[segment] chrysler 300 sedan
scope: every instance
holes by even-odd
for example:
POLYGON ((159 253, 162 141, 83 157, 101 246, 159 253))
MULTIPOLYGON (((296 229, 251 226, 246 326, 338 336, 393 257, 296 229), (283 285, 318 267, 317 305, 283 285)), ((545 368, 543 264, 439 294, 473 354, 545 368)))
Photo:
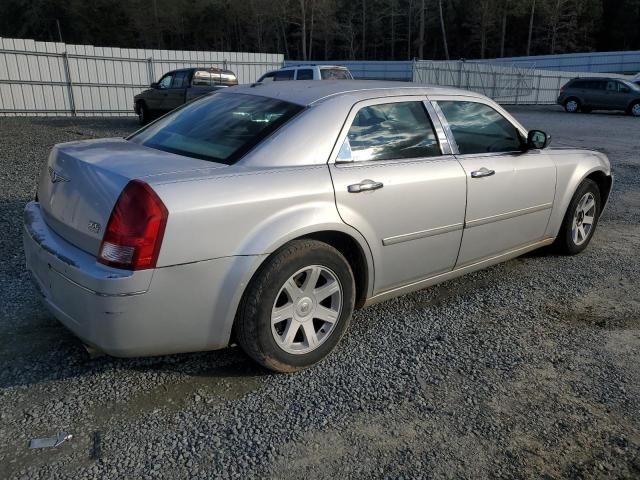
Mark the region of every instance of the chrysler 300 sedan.
POLYGON ((438 283, 551 244, 564 253, 577 254, 589 244, 613 183, 609 163, 604 154, 583 150, 546 148, 549 140, 542 130, 527 130, 495 102, 480 95, 462 90, 383 82, 279 82, 228 89, 188 104, 127 137, 73 142, 55 146, 41 175, 36 198, 25 209, 24 244, 28 268, 50 311, 88 346, 115 356, 143 356, 218 349, 237 342, 256 362, 276 371, 292 372, 322 360, 336 345, 348 327, 353 310, 438 283))

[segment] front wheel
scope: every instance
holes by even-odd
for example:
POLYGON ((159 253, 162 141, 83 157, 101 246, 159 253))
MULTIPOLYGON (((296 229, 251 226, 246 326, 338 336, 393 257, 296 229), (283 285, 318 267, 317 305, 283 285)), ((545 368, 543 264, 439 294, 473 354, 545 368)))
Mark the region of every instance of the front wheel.
POLYGON ((236 336, 239 344, 248 355, 263 366, 278 372, 293 372, 310 366, 324 359, 335 347, 349 325, 355 302, 355 283, 350 265, 341 253, 327 244, 313 240, 296 240, 277 251, 265 262, 247 288, 236 319, 236 336))
POLYGON ((561 228, 555 243, 556 247, 563 253, 572 255, 582 252, 590 242, 593 236, 599 217, 601 210, 601 202, 600 191, 597 184, 593 181, 589 179, 585 179, 579 186, 574 195, 565 214, 561 228))
POLYGON ((630 115, 631 115, 635 117, 640 117, 640 101, 639 101, 637 102, 636 102, 630 106, 629 111, 630 115))
POLYGON ((144 103, 140 103, 137 110, 139 123, 141 125, 146 125, 150 120, 150 113, 148 109, 144 103))

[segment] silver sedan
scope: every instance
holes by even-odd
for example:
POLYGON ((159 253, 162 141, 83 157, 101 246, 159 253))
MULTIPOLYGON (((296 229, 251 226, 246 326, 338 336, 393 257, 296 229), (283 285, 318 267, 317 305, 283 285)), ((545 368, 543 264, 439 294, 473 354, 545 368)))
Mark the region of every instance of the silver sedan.
POLYGON ((333 349, 347 329, 353 310, 432 285, 548 245, 568 254, 577 254, 589 244, 613 183, 606 155, 592 151, 546 148, 550 138, 541 130, 528 131, 491 99, 466 91, 401 83, 344 81, 309 82, 299 81, 237 87, 197 100, 167 115, 129 137, 73 142, 55 146, 41 175, 36 198, 25 209, 24 244, 28 269, 51 312, 87 345, 115 356, 143 356, 218 349, 236 342, 256 361, 275 371, 291 372, 319 362, 333 349))

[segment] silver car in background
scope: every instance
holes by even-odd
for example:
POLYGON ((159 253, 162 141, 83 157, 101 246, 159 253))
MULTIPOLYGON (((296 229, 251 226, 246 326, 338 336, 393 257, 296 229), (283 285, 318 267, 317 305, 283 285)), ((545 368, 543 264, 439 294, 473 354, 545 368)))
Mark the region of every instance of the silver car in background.
POLYGON ((550 149, 545 132, 527 130, 495 102, 472 92, 399 83, 347 81, 303 81, 246 86, 225 90, 186 105, 128 137, 74 142, 55 146, 42 173, 36 199, 25 207, 24 244, 28 269, 53 314, 88 345, 115 356, 143 356, 218 349, 236 341, 254 360, 273 370, 287 372, 310 366, 328 355, 346 330, 353 310, 429 286, 551 244, 569 255, 582 251, 590 241, 612 185, 609 161, 603 154, 586 150, 550 149))

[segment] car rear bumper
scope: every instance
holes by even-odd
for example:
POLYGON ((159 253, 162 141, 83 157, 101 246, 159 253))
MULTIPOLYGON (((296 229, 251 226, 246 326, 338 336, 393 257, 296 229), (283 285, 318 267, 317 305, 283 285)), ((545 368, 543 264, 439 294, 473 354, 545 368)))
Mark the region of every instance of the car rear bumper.
POLYGON ((256 261, 256 257, 229 257, 149 270, 130 272, 101 265, 90 255, 65 241, 49 228, 42 218, 39 205, 34 201, 26 206, 23 239, 27 268, 46 305, 53 315, 85 343, 98 350, 114 356, 127 357, 156 355, 218 349, 228 345, 236 307, 256 261))

